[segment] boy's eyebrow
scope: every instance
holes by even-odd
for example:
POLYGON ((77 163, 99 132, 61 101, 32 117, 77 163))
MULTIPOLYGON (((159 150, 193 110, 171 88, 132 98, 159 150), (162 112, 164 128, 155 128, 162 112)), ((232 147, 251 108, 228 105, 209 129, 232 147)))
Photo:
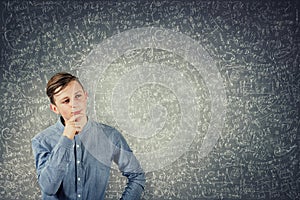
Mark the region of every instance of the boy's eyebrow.
POLYGON ((79 91, 75 92, 75 94, 83 92, 81 90, 77 90, 79 91))
MULTIPOLYGON (((66 96, 60 99, 60 98, 57 100, 61 101, 70 97, 66 96)), ((73 94, 76 94, 81 93, 83 91, 79 90, 78 91, 73 94)))

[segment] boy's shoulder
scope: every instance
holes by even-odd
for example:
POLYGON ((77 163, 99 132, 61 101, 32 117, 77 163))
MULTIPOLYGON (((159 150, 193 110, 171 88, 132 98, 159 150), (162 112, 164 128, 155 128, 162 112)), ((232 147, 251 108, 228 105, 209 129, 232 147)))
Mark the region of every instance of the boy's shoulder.
POLYGON ((32 138, 32 142, 33 140, 40 141, 45 140, 47 138, 51 138, 57 136, 57 133, 59 133, 59 127, 58 129, 57 124, 54 124, 46 128, 37 134, 32 138))
POLYGON ((93 121, 92 122, 97 128, 102 130, 102 132, 108 136, 110 135, 110 136, 114 135, 115 136, 121 135, 121 134, 118 129, 112 126, 101 122, 93 121))

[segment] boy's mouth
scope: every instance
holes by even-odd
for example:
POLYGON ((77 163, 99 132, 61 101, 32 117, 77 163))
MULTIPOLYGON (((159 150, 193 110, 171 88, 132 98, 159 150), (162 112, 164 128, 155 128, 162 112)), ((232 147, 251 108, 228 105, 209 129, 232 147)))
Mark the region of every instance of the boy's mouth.
POLYGON ((81 110, 77 111, 72 112, 72 115, 77 115, 81 113, 81 110))

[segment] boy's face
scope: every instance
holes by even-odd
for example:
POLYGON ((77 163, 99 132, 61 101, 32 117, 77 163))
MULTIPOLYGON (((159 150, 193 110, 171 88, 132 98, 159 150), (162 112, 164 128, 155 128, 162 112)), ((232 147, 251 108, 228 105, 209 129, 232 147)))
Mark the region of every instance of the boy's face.
POLYGON ((83 89, 81 85, 76 81, 71 81, 65 88, 58 93, 54 95, 54 99, 55 105, 53 104, 50 105, 51 110, 57 114, 59 114, 63 117, 65 121, 67 121, 74 115, 82 115, 76 120, 79 122, 83 120, 86 120, 86 112, 87 98, 87 94, 83 89))

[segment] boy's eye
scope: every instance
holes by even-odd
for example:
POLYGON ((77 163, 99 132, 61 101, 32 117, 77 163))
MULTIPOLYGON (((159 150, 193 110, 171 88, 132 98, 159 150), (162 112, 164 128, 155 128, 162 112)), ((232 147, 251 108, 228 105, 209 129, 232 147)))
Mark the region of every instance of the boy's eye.
POLYGON ((76 98, 80 98, 82 95, 79 94, 74 97, 76 98))
POLYGON ((63 101, 63 103, 69 103, 69 99, 65 99, 67 100, 63 101))

